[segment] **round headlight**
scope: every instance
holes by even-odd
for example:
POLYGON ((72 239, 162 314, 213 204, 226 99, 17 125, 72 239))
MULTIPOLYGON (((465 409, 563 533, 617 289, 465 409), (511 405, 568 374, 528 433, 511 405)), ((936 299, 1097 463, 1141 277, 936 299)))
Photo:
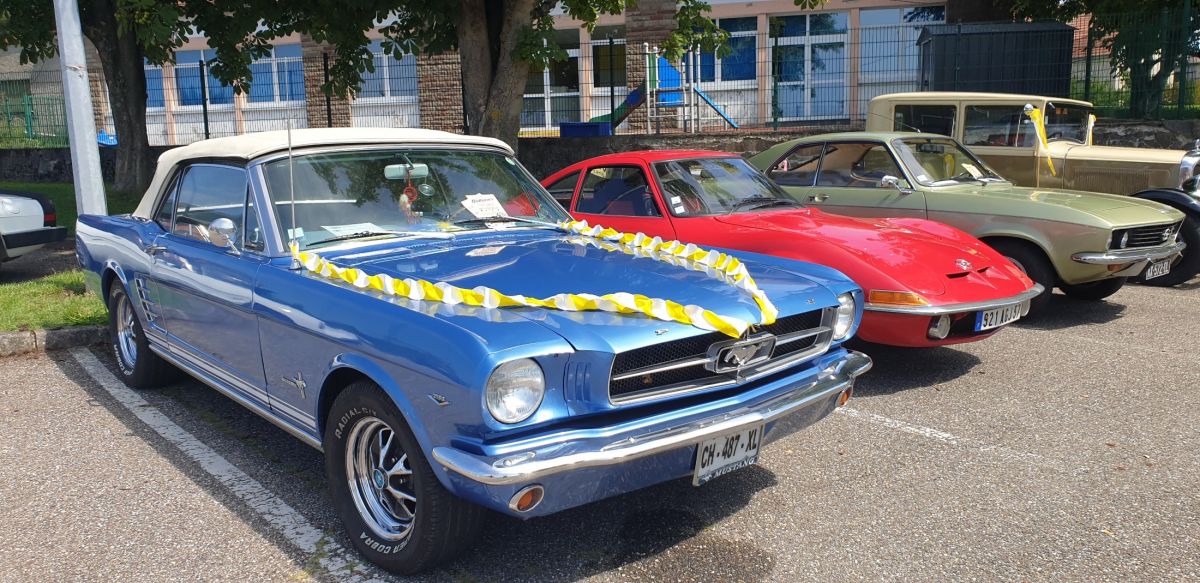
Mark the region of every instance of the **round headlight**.
POLYGON ((833 340, 842 340, 847 337, 853 325, 855 317, 855 302, 853 294, 845 293, 838 296, 838 305, 833 325, 833 340))
POLYGON ((533 359, 521 359, 502 364, 494 370, 489 378, 485 392, 486 405, 492 416, 502 423, 516 423, 524 420, 533 414, 541 403, 545 392, 545 383, 543 371, 533 359))

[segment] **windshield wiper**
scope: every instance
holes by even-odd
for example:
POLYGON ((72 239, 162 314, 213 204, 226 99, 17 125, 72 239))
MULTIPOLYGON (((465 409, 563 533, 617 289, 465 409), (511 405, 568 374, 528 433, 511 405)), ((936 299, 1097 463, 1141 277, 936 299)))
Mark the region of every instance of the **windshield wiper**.
POLYGON ((397 232, 393 231, 362 231, 358 232, 335 236, 317 241, 306 245, 308 247, 321 244, 342 241, 379 236, 388 236, 399 237, 411 235, 409 233, 397 232))
POLYGON ((557 227, 553 224, 548 222, 518 217, 497 215, 489 217, 479 217, 455 221, 452 224, 456 226, 479 225, 486 225, 490 223, 520 223, 536 225, 546 227, 557 227))
POLYGON ((781 205, 792 206, 800 206, 799 203, 793 200, 767 196, 755 196, 740 200, 730 207, 726 214, 731 214, 744 207, 750 205, 755 205, 755 208, 762 208, 781 205))

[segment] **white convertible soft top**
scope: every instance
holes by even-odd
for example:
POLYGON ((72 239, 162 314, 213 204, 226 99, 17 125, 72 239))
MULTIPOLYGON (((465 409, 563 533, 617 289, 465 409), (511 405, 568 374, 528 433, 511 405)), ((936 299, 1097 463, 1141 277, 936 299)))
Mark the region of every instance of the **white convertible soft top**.
MULTIPOLYGON (((210 158, 239 158, 247 160, 288 149, 288 132, 283 130, 251 133, 238 136, 209 139, 168 150, 160 155, 155 173, 150 185, 133 215, 148 219, 152 217, 154 202, 175 165, 188 160, 210 158)), ((294 149, 321 146, 350 145, 437 144, 497 147, 512 155, 513 151, 505 142, 493 138, 455 134, 436 130, 404 128, 312 128, 291 130, 291 144, 294 149)))

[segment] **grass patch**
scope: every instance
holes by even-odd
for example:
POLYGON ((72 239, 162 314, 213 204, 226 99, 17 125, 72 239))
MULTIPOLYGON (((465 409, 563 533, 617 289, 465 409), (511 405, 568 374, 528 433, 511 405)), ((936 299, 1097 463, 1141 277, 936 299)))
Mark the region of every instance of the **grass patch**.
MULTIPOLYGON (((0 182, 0 190, 36 193, 48 198, 55 204, 57 215, 57 224, 68 228, 69 233, 73 236, 77 213, 74 185, 70 183, 6 182, 0 182)), ((132 212, 140 201, 143 195, 114 191, 111 186, 106 186, 108 213, 113 215, 132 212)))
POLYGON ((107 312, 99 298, 85 291, 84 274, 80 269, 52 274, 35 280, 18 283, 0 285, 0 331, 9 331, 42 328, 52 329, 70 326, 103 324, 107 322, 107 312))

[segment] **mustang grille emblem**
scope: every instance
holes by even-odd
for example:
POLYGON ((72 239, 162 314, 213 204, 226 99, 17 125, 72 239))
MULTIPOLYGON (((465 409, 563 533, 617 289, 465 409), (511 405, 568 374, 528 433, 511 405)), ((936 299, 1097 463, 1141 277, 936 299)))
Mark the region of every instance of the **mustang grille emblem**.
POLYGON ((960 258, 955 261, 956 266, 965 271, 969 271, 973 269, 973 264, 965 259, 960 258))
POLYGON ((776 337, 769 333, 762 333, 749 338, 713 343, 707 353, 709 361, 705 366, 708 370, 718 373, 737 372, 745 367, 752 366, 770 359, 774 349, 776 337))

